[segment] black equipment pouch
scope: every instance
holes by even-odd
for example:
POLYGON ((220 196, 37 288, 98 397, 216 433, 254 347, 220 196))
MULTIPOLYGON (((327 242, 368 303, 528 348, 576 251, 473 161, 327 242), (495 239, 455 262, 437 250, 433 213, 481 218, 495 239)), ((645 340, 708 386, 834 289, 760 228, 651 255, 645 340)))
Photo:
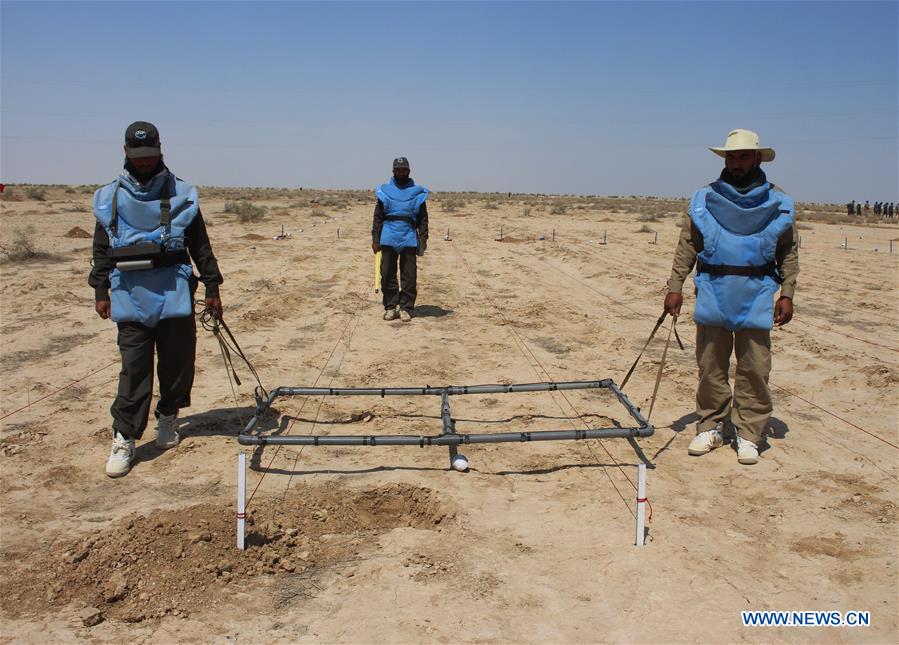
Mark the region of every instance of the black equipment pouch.
POLYGON ((144 270, 152 268, 165 267, 181 264, 190 264, 190 259, 186 250, 171 251, 167 252, 161 244, 153 242, 145 242, 138 244, 124 247, 110 248, 108 252, 108 257, 113 260, 113 265, 121 271, 144 270))

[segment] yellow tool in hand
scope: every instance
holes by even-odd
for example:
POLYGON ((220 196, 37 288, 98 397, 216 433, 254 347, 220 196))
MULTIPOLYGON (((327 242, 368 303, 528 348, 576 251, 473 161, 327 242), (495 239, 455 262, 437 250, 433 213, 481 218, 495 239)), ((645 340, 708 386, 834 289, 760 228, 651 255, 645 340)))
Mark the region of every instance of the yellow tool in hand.
POLYGON ((379 291, 380 283, 380 271, 381 255, 381 251, 378 251, 374 256, 374 268, 373 283, 373 287, 376 293, 379 291))

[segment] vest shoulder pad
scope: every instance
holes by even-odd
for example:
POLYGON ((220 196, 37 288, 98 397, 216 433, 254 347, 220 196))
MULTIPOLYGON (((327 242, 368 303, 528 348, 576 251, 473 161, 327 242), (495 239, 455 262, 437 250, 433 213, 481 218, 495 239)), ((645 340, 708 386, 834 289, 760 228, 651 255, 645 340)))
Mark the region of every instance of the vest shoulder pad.
POLYGON ((690 207, 690 215, 692 216, 693 212, 698 209, 704 208, 706 203, 706 198, 708 194, 712 190, 710 186, 707 185, 695 191, 691 199, 690 207))
POLYGON ((95 216, 103 226, 108 226, 111 220, 111 208, 113 197, 119 185, 118 179, 101 187, 94 192, 93 201, 93 210, 95 216))

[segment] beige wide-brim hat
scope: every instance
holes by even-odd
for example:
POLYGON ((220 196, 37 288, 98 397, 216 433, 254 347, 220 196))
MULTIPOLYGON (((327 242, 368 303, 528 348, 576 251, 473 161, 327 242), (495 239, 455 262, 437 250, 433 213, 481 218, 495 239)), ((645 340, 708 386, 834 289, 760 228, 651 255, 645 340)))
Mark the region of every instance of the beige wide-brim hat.
POLYGON ((775 149, 768 147, 764 148, 760 147, 759 138, 758 134, 752 131, 744 129, 736 129, 729 132, 724 147, 709 147, 709 150, 721 157, 725 157, 727 152, 745 150, 756 150, 761 152, 761 162, 769 162, 774 160, 775 156, 775 149))

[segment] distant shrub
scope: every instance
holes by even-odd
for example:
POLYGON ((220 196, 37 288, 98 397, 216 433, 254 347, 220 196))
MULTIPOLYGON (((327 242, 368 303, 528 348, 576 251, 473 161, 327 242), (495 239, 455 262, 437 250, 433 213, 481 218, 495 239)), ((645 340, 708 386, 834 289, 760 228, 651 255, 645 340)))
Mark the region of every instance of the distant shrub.
POLYGON ((263 219, 266 211, 265 207, 254 204, 248 201, 243 200, 236 202, 229 201, 225 203, 224 212, 231 213, 236 215, 239 222, 245 223, 259 221, 263 219))
POLYGON ((18 262, 42 257, 44 254, 37 249, 35 241, 35 229, 33 225, 29 225, 23 229, 19 228, 15 230, 11 244, 9 248, 2 251, 7 257, 8 261, 18 262))
POLYGON ((322 197, 318 202, 320 206, 330 208, 343 209, 347 207, 347 202, 343 197, 332 195, 322 197))
POLYGON ((655 233, 654 229, 651 228, 645 224, 644 224, 635 232, 640 233, 655 233))
POLYGON ((661 219, 661 215, 654 213, 646 213, 648 214, 643 214, 638 217, 638 221, 643 222, 656 222, 661 219))
POLYGON ((25 192, 27 199, 32 199, 38 201, 45 201, 46 192, 43 187, 37 186, 27 186, 25 192))
POLYGON ((499 207, 496 202, 492 201, 488 201, 484 204, 484 208, 488 210, 497 210, 499 207))
POLYGON ((321 209, 315 209, 311 210, 311 216, 314 217, 320 217, 325 218, 329 217, 325 211, 321 209))
POLYGON ((567 206, 563 204, 556 204, 551 207, 549 212, 553 215, 564 215, 567 211, 567 206))
POLYGON ((465 202, 459 199, 448 199, 441 202, 443 210, 450 212, 454 212, 460 208, 464 208, 466 206, 465 202))
POLYGON ((527 217, 531 215, 531 209, 530 207, 526 207, 522 209, 521 214, 522 216, 527 217))

